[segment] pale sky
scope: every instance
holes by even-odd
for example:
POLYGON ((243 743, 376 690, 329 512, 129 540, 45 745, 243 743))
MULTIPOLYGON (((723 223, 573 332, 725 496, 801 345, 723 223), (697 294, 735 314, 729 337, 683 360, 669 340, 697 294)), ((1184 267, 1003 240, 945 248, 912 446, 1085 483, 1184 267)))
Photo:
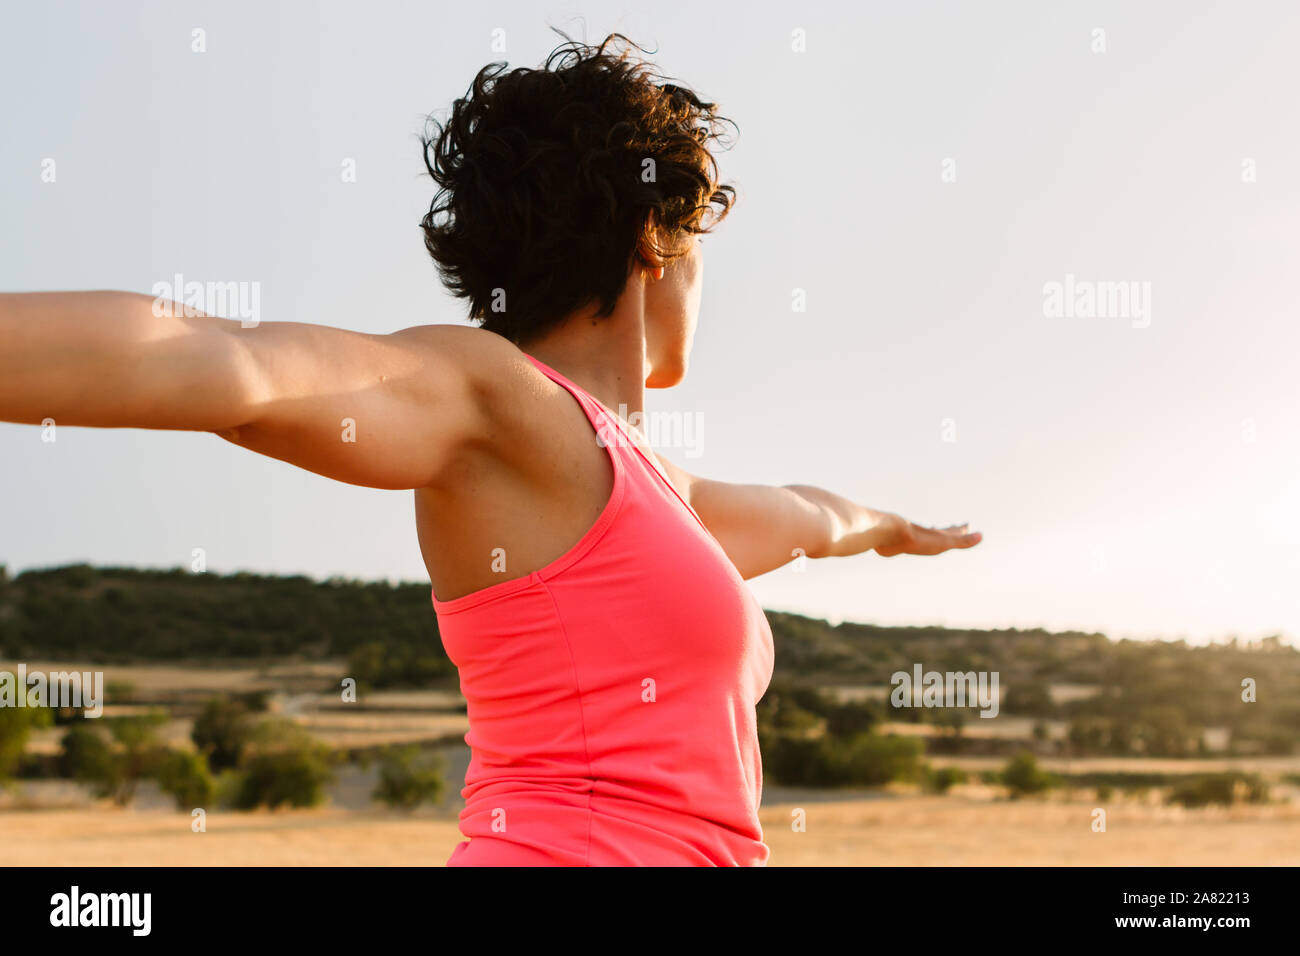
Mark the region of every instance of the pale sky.
MULTIPOLYGON (((1115 636, 1300 638, 1300 425, 1297 244, 1300 240, 1299 8, 1289 3, 732 3, 30 3, 7 10, 0 51, 5 127, 0 146, 0 290, 150 288, 169 278, 260 283, 262 321, 307 321, 377 332, 463 319, 463 304, 442 292, 417 225, 432 195, 416 139, 424 113, 445 109, 486 61, 535 66, 556 42, 548 23, 593 40, 615 29, 654 49, 659 66, 719 103, 741 128, 736 147, 719 158, 741 201, 707 243, 704 306, 687 383, 650 396, 650 412, 684 412, 703 421, 702 456, 660 449, 690 471, 721 480, 813 484, 929 524, 969 521, 987 536, 978 549, 931 559, 862 557, 787 567, 751 582, 765 607, 872 623, 1100 630, 1115 636), (1146 317, 1048 317, 1043 286, 1068 279, 1150 288, 1146 317), (344 160, 355 160, 356 182, 341 181, 344 160), (206 52, 192 52, 194 29, 203 29, 206 52)), ((0 558, 12 571, 77 561, 153 567, 188 566, 193 548, 204 547, 210 570, 423 580, 409 494, 347 487, 202 435, 64 428, 50 445, 35 427, 0 425, 0 558)))

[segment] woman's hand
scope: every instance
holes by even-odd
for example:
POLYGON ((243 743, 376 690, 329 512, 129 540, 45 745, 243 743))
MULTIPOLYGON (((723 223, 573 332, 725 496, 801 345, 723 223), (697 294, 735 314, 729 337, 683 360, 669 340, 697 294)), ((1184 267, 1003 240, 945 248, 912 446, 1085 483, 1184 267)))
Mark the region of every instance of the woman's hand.
POLYGON ((968 524, 957 525, 936 529, 915 524, 897 515, 891 515, 892 533, 888 540, 874 549, 882 556, 890 557, 902 554, 925 555, 936 555, 952 549, 963 549, 972 547, 982 540, 981 532, 970 532, 968 524))
POLYGON ((700 478, 689 473, 663 458, 658 458, 673 485, 721 545, 742 576, 748 579, 779 568, 798 558, 844 557, 874 551, 887 557, 902 554, 935 555, 953 549, 973 547, 983 537, 977 532, 970 532, 967 525, 936 529, 916 525, 896 514, 869 508, 819 488, 802 485, 772 486, 736 484, 700 478))

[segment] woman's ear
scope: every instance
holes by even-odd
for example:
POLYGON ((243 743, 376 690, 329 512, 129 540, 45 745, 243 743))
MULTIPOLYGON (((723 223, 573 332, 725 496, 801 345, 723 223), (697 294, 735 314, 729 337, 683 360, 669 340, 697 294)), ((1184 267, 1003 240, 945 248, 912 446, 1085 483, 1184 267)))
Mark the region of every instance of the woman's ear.
POLYGON ((656 280, 662 280, 665 273, 665 258, 657 244, 663 239, 654 227, 655 218, 652 212, 649 216, 649 221, 651 228, 642 234, 637 244, 637 256, 646 275, 656 280))
POLYGON ((663 258, 657 251, 642 243, 638 250, 638 257, 642 273, 647 277, 656 280, 662 280, 665 273, 665 262, 663 258))

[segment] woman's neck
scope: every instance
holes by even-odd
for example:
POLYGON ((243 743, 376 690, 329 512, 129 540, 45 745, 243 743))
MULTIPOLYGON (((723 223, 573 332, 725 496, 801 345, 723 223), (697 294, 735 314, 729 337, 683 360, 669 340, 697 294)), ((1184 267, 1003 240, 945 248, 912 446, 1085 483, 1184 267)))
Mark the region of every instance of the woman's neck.
POLYGON ((522 350, 542 362, 584 389, 608 408, 626 419, 644 412, 645 381, 648 374, 644 328, 640 311, 621 299, 612 315, 598 318, 592 310, 574 315, 541 337, 521 346, 522 350))

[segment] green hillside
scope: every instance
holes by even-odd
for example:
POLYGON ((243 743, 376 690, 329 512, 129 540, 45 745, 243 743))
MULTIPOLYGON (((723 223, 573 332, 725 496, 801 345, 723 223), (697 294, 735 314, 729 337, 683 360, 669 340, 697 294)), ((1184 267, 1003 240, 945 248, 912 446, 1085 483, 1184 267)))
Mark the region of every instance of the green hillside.
MULTIPOLYGON (((1273 637, 1260 642, 1190 646, 1182 642, 1112 640, 1103 635, 1032 630, 983 630, 841 624, 778 612, 768 612, 777 648, 777 670, 768 710, 793 688, 817 688, 828 700, 806 706, 814 712, 867 687, 869 699, 857 705, 869 724, 881 719, 942 723, 958 734, 963 723, 979 722, 975 711, 892 709, 881 698, 893 673, 921 664, 926 671, 998 671, 1003 715, 1066 723, 1076 752, 1189 756, 1201 751, 1207 728, 1229 733, 1231 753, 1290 754, 1300 736, 1300 652, 1273 637), (1256 681, 1257 701, 1242 701, 1242 681, 1256 681), (1083 694, 1055 693, 1062 687, 1083 687, 1083 694)), ((371 687, 454 685, 455 671, 443 652, 427 584, 400 584, 236 574, 226 575, 76 565, 9 576, 0 569, 0 657, 9 660, 82 660, 107 664, 149 661, 182 663, 276 658, 347 659, 348 673, 371 687)))

